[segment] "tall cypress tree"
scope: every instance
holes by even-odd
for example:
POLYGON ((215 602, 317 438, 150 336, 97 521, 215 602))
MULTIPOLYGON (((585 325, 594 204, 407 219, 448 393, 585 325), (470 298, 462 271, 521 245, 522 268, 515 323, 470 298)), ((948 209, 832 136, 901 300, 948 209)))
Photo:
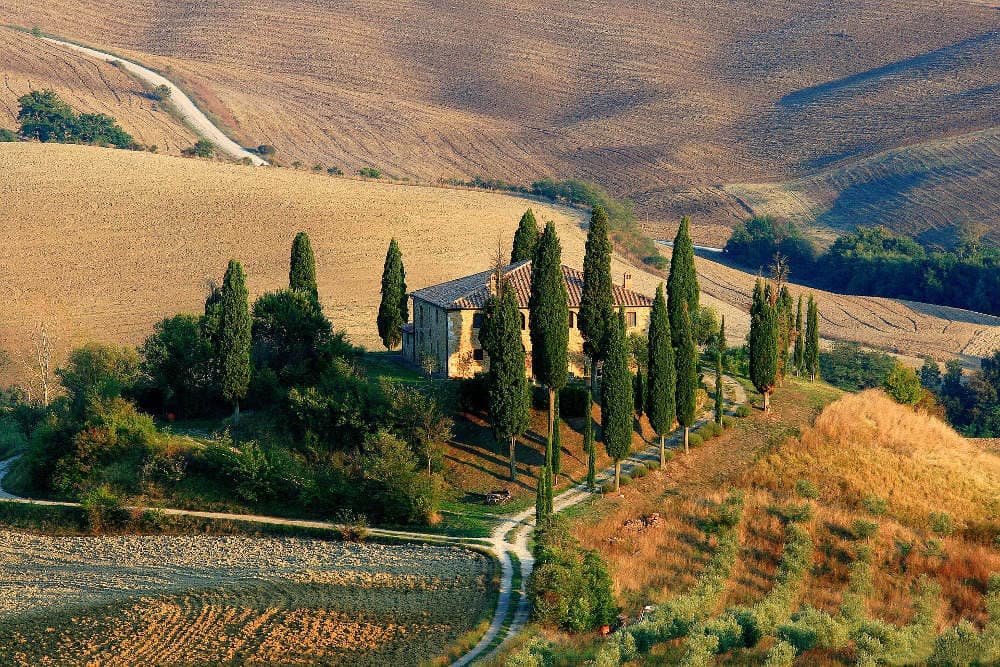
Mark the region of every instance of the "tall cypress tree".
POLYGON ((514 236, 510 263, 512 264, 533 259, 534 254, 539 237, 537 223, 532 210, 529 208, 522 216, 514 236))
POLYGON ((795 338, 793 356, 793 367, 796 375, 799 376, 804 372, 804 340, 802 298, 801 293, 798 298, 796 315, 794 327, 794 334, 795 338))
POLYGON ((794 331, 793 299, 786 285, 782 285, 778 293, 775 306, 778 324, 778 368, 777 379, 780 384, 786 375, 789 361, 789 349, 793 339, 794 331))
POLYGON ((818 315, 818 305, 810 293, 808 302, 807 313, 806 338, 804 355, 805 359, 805 367, 811 381, 816 381, 818 374, 819 348, 818 315))
POLYGON ((761 281, 758 277, 754 292, 754 302, 752 307, 749 343, 749 372, 752 383, 763 396, 763 409, 766 413, 770 409, 769 398, 775 387, 778 370, 779 342, 778 317, 776 306, 767 299, 772 290, 761 288, 761 281))
POLYGON ((689 452, 689 438, 690 428, 696 422, 698 379, 698 352, 694 340, 694 328, 685 302, 682 306, 681 315, 680 344, 676 351, 676 403, 677 421, 684 429, 684 439, 685 453, 689 452))
POLYGON ((498 297, 491 297, 485 309, 486 313, 480 332, 480 339, 489 360, 487 379, 491 424, 497 441, 506 441, 509 447, 510 479, 516 481, 516 441, 530 426, 530 396, 525 370, 525 352, 521 344, 520 315, 515 289, 505 277, 501 282, 498 297))
POLYGON ((586 413, 583 428, 583 434, 584 450, 588 456, 587 486, 592 492, 596 487, 596 450, 594 438, 592 413, 591 409, 592 403, 592 397, 589 388, 587 392, 586 413))
POLYGON ((688 311, 688 318, 693 322, 698 318, 700 290, 698 283, 694 259, 694 252, 689 230, 690 222, 686 215, 681 221, 672 249, 670 271, 667 282, 667 306, 670 319, 674 349, 680 347, 683 327, 683 309, 686 304, 688 311))
MULTIPOLYGON (((714 415, 716 423, 721 425, 723 420, 723 383, 722 378, 723 372, 722 363, 724 342, 717 344, 715 355, 715 369, 716 373, 715 382, 715 398, 714 415)), ((724 320, 719 333, 720 341, 724 341, 724 320)))
POLYGON ((584 277, 579 313, 579 328, 584 341, 584 353, 593 360, 600 362, 604 359, 610 330, 615 318, 611 273, 611 263, 612 247, 608 233, 609 218, 603 206, 597 205, 593 210, 586 243, 583 271, 584 277))
POLYGON ((544 527, 547 523, 548 494, 547 489, 548 480, 550 480, 550 475, 547 467, 543 465, 539 472, 536 489, 536 527, 544 527))
POLYGON ((291 250, 289 277, 289 288, 294 291, 300 291, 310 296, 318 302, 318 289, 316 275, 315 259, 309 237, 305 232, 299 232, 294 238, 291 250))
POLYGON ((625 325, 624 312, 622 309, 616 322, 612 322, 608 343, 602 387, 602 428, 604 442, 609 456, 615 461, 615 491, 619 490, 621 461, 630 455, 632 442, 634 402, 632 392, 632 380, 629 368, 629 355, 625 337, 625 325))
POLYGON ((561 425, 559 392, 556 395, 556 403, 554 421, 554 425, 552 441, 552 469, 554 477, 558 477, 561 473, 561 425))
POLYGON ((641 419, 644 413, 645 407, 646 383, 646 378, 639 368, 633 378, 633 395, 635 414, 637 419, 641 419))
POLYGON ((234 405, 234 442, 238 442, 239 412, 239 401, 246 397, 250 382, 251 368, 251 332, 252 322, 249 307, 245 273, 241 264, 231 258, 224 279, 220 298, 218 344, 217 356, 219 363, 221 386, 223 398, 234 405))
POLYGON ((401 251, 394 237, 390 242, 385 259, 381 285, 381 300, 377 317, 377 326, 379 335, 387 350, 397 347, 401 340, 401 327, 408 321, 408 298, 406 290, 405 275, 401 251))
POLYGON ((657 288, 651 315, 648 336, 648 357, 646 410, 650 423, 660 440, 660 461, 661 467, 666 464, 665 449, 665 436, 673 428, 676 412, 675 392, 676 388, 676 371, 670 324, 662 282, 657 288))
POLYGON ((549 398, 548 436, 547 440, 548 454, 547 459, 551 460, 552 439, 555 423, 556 393, 566 385, 568 378, 568 297, 561 264, 561 247, 554 225, 550 220, 546 225, 538 244, 532 264, 529 306, 530 322, 530 338, 532 346, 532 368, 535 379, 548 388, 549 398))

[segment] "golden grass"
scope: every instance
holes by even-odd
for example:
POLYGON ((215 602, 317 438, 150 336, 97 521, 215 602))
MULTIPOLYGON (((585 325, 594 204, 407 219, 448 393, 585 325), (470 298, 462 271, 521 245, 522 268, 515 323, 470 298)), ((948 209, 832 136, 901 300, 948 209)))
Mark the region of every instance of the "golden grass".
POLYGON ((786 492, 790 491, 798 479, 807 479, 818 485, 823 501, 838 503, 857 510, 866 497, 876 497, 888 500, 890 514, 909 526, 925 526, 931 512, 949 512, 959 521, 1000 520, 1000 457, 963 438, 938 419, 897 404, 878 389, 844 397, 825 409, 812 428, 805 430, 800 438, 789 441, 760 463, 747 477, 751 483, 786 492))

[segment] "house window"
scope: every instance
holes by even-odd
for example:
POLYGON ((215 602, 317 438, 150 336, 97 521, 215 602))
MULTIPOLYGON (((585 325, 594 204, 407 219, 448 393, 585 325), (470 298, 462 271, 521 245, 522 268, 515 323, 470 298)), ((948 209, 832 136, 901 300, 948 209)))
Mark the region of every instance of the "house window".
POLYGON ((474 329, 478 329, 482 327, 483 322, 484 318, 484 313, 475 313, 473 316, 473 321, 472 325, 474 329))
POLYGON ((626 316, 628 327, 637 327, 637 313, 633 311, 631 312, 627 312, 626 316))
POLYGON ((570 310, 569 315, 569 328, 571 329, 576 328, 576 314, 570 310))
POLYGON ((473 349, 473 359, 476 361, 484 361, 484 349, 473 349))
POLYGON ((526 328, 526 317, 524 313, 520 313, 520 318, 521 330, 525 330, 526 328))

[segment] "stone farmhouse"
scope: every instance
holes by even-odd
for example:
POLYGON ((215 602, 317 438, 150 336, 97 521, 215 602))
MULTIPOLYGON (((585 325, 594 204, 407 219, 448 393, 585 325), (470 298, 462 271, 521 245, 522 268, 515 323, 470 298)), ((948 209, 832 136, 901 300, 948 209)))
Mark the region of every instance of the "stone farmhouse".
MULTIPOLYGON (((420 364, 428 357, 434 360, 433 366, 438 374, 452 378, 470 377, 487 369, 488 361, 478 338, 486 302, 496 288, 496 278, 493 269, 411 292, 411 321, 402 328, 402 356, 411 363, 420 364)), ((586 365, 583 350, 583 341, 578 325, 578 314, 584 281, 582 271, 563 265, 562 270, 567 290, 569 310, 569 371, 573 376, 584 377, 586 365)), ((621 282, 613 286, 614 307, 624 307, 628 333, 647 334, 653 299, 631 289, 631 275, 626 273, 621 282)), ((515 288, 521 313, 522 343, 527 353, 527 371, 531 371, 531 344, 529 334, 529 299, 531 283, 531 261, 526 261, 504 267, 503 274, 515 288)))

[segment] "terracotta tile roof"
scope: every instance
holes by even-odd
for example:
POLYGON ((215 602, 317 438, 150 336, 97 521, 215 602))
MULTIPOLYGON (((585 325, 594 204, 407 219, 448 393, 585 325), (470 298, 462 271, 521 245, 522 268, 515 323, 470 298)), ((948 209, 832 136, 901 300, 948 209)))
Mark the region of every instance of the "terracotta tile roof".
MULTIPOLYGON (((477 310, 484 307, 490 294, 489 283, 492 271, 488 270, 476 274, 414 291, 410 295, 448 310, 477 310)), ((528 308, 531 283, 531 261, 526 261, 504 267, 504 276, 512 283, 516 291, 520 308, 524 309, 528 308)), ((584 281, 582 271, 563 265, 562 267, 568 295, 568 304, 570 308, 579 308, 584 281)), ((616 306, 637 307, 652 307, 652 299, 645 295, 626 288, 616 283, 613 287, 613 295, 616 306)))

